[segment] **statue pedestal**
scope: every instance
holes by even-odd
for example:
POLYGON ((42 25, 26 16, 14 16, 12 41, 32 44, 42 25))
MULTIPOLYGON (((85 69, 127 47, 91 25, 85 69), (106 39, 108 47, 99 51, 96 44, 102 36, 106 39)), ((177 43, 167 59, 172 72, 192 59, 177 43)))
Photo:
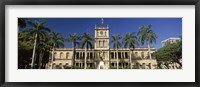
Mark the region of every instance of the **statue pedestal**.
POLYGON ((99 61, 99 65, 98 63, 97 69, 106 69, 104 61, 99 61))

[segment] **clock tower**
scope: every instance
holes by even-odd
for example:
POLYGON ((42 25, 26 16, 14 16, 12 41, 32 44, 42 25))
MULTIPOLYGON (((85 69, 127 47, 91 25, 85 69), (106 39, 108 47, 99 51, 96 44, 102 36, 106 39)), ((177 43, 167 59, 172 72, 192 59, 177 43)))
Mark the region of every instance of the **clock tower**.
POLYGON ((100 26, 96 26, 95 24, 95 49, 109 49, 109 26, 107 25, 108 26, 103 26, 104 20, 102 17, 102 25, 100 26))

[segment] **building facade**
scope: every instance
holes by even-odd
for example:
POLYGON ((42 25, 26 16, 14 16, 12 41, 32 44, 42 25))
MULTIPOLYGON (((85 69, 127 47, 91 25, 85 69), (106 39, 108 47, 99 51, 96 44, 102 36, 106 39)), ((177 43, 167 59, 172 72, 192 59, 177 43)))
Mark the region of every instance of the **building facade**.
POLYGON ((167 39, 166 39, 162 41, 161 40, 162 46, 163 47, 167 45, 179 42, 181 39, 182 38, 169 38, 167 39))
MULTIPOLYGON (((111 48, 110 49, 109 43, 110 45, 109 38, 109 26, 100 26, 100 27, 95 25, 94 34, 94 38, 95 40, 93 49, 86 49, 88 50, 77 48, 75 50, 75 59, 72 58, 73 53, 72 48, 56 48, 53 54, 53 58, 51 55, 50 60, 48 66, 48 68, 57 69, 70 69, 73 65, 75 69, 83 69, 85 65, 86 65, 87 69, 96 69, 100 60, 100 54, 103 53, 104 57, 102 60, 105 63, 106 69, 116 69, 117 65, 117 56, 118 58, 118 63, 119 69, 126 69, 132 67, 130 68, 137 69, 146 69, 150 68, 150 64, 152 61, 152 68, 156 68, 157 63, 155 58, 150 61, 150 60, 148 56, 148 48, 145 48, 143 47, 131 49, 127 48, 119 48, 118 50, 111 48), (85 61, 85 57, 86 55, 86 59, 85 61), (86 60, 86 64, 85 63, 86 60)), ((151 48, 151 53, 155 52, 156 49, 155 48, 151 48)), ((103 25, 103 20, 102 23, 103 25)))

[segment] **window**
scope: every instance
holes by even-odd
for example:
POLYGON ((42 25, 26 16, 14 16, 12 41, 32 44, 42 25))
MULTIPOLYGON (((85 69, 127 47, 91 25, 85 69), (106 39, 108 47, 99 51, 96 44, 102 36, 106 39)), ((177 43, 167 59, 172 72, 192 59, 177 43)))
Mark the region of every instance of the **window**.
POLYGON ((122 53, 118 52, 118 58, 121 59, 121 54, 122 53))
POLYGON ((66 59, 68 59, 68 57, 69 53, 67 51, 66 55, 66 59))
POLYGON ((62 69, 63 65, 62 67, 62 63, 59 64, 59 69, 62 69))
POLYGON ((100 48, 100 43, 101 41, 99 39, 99 46, 100 48))
POLYGON ((67 62, 64 66, 65 69, 69 69, 71 67, 68 67, 68 63, 67 62))
POLYGON ((80 55, 80 59, 84 58, 83 57, 83 53, 81 51, 80 55))
POLYGON ((144 62, 142 65, 142 69, 145 69, 146 64, 144 62))
POLYGON ((79 59, 79 53, 76 53, 76 58, 79 59))
POLYGON ((89 51, 87 54, 87 59, 89 59, 90 58, 89 51))
POLYGON ((100 45, 100 47, 103 47, 103 41, 99 41, 100 45))
POLYGON ((141 57, 144 58, 144 52, 141 52, 141 57))
POLYGON ((138 63, 136 63, 136 69, 139 69, 140 68, 140 64, 138 63))
POLYGON ((93 58, 93 53, 90 53, 90 58, 93 58))
POLYGON ((135 56, 138 56, 138 52, 135 52, 135 56))
POLYGON ((85 57, 85 53, 83 53, 83 60, 85 57))
POLYGON ((59 65, 56 65, 56 69, 60 69, 59 65))
POLYGON ((53 62, 52 69, 56 69, 56 64, 54 63, 53 62))
POLYGON ((111 63, 112 67, 116 66, 114 64, 114 63, 111 63))
POLYGON ((57 53, 54 53, 53 61, 56 59, 57 53))
POLYGON ((114 52, 111 52, 111 58, 114 59, 114 52))
POLYGON ((61 51, 60 55, 60 59, 64 58, 63 57, 63 53, 61 51))
POLYGON ((128 58, 128 52, 125 52, 125 58, 128 58))

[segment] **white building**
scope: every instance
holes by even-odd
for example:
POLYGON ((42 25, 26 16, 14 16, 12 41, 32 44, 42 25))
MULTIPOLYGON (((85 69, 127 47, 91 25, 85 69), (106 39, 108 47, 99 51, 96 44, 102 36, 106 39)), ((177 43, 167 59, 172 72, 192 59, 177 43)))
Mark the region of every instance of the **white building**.
MULTIPOLYGON (((110 47, 109 42, 110 44, 109 37, 109 30, 110 30, 109 26, 95 26, 94 31, 94 35, 95 41, 94 43, 95 47, 87 50, 87 53, 85 53, 85 49, 83 49, 77 48, 75 54, 75 59, 72 59, 73 52, 72 54, 72 48, 56 48, 53 54, 55 55, 52 57, 50 57, 48 68, 57 69, 66 69, 70 67, 75 67, 79 69, 83 69, 85 65, 88 68, 96 68, 99 62, 100 56, 100 54, 102 51, 105 57, 103 60, 105 64, 105 65, 108 69, 115 68, 117 65, 117 58, 118 56, 119 66, 121 68, 126 68, 126 67, 131 65, 134 69, 146 69, 150 68, 150 63, 152 63, 152 68, 156 68, 157 64, 157 63, 156 59, 154 59, 150 60, 148 56, 148 48, 144 47, 141 47, 135 48, 131 50, 128 48, 119 48, 118 51, 110 47), (85 62, 85 56, 87 57, 86 60, 86 65, 85 62)), ((157 49, 153 48, 150 48, 152 54, 157 49)))
POLYGON ((161 40, 162 46, 163 47, 167 45, 179 42, 181 39, 182 38, 178 38, 173 37, 166 39, 162 41, 161 40))

